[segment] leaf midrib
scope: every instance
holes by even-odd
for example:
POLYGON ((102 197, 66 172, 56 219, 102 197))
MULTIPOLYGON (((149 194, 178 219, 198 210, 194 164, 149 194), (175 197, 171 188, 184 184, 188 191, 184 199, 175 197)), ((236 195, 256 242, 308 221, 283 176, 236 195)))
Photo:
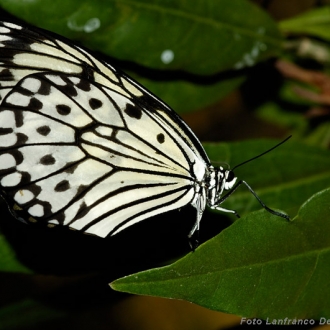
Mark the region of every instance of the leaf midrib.
POLYGON ((228 30, 232 30, 242 35, 249 36, 247 37, 253 38, 257 37, 258 39, 266 40, 269 44, 278 45, 281 39, 274 38, 266 35, 259 34, 256 32, 251 32, 251 30, 246 29, 237 27, 237 26, 207 18, 202 17, 195 14, 189 13, 185 11, 166 7, 161 7, 157 5, 153 4, 141 3, 137 1, 125 0, 112 0, 112 2, 120 4, 127 4, 139 8, 145 8, 151 11, 154 11, 164 13, 164 12, 170 15, 187 19, 197 23, 206 25, 211 26, 215 28, 223 28, 228 30))
MULTIPOLYGON (((308 256, 318 257, 321 253, 330 251, 330 246, 325 248, 315 249, 311 251, 295 254, 288 256, 270 260, 265 262, 259 262, 248 264, 243 265, 245 266, 239 266, 219 269, 211 270, 206 272, 202 272, 186 274, 175 276, 177 277, 170 278, 147 281, 130 282, 129 284, 123 284, 126 285, 130 285, 136 283, 140 285, 144 283, 154 283, 170 281, 199 276, 204 276, 209 274, 227 272, 249 268, 254 267, 264 267, 267 263, 267 265, 284 261, 294 260, 295 259, 308 256)), ((163 269, 170 268, 174 265, 169 265, 164 267, 163 269)), ((138 273, 129 276, 137 276, 140 274, 138 273)), ((175 269, 172 269, 173 272, 176 273, 175 269)))

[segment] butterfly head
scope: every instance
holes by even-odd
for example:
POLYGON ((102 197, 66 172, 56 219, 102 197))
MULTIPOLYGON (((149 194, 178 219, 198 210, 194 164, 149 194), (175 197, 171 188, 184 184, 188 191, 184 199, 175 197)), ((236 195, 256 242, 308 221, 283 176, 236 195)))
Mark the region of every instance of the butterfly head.
POLYGON ((237 178, 232 170, 226 169, 222 167, 216 168, 210 167, 209 177, 208 192, 208 197, 209 205, 216 205, 224 191, 228 191, 233 188, 237 180, 237 178))

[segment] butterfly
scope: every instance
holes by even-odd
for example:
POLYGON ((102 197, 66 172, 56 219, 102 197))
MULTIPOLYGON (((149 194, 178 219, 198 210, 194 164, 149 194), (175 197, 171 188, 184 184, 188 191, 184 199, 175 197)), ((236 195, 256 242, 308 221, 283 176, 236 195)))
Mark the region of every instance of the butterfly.
POLYGON ((102 237, 114 235, 138 222, 161 213, 180 208, 190 204, 196 209, 195 223, 189 234, 189 238, 198 230, 205 207, 239 215, 233 210, 226 209, 220 206, 239 185, 245 184, 267 210, 274 214, 287 218, 285 214, 274 211, 265 206, 245 181, 238 181, 232 170, 212 166, 201 144, 186 123, 167 105, 129 77, 111 65, 96 57, 89 51, 63 38, 39 29, 6 22, 0 22, 0 192, 16 218, 29 222, 44 222, 50 226, 61 225, 102 237))

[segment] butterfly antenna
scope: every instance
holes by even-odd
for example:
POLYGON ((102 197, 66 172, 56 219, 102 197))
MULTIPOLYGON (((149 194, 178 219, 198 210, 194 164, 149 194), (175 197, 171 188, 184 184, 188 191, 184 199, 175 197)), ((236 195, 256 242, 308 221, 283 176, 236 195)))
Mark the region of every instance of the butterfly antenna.
POLYGON ((285 139, 273 147, 262 153, 256 156, 241 163, 235 166, 232 170, 232 171, 237 168, 243 165, 264 155, 278 147, 284 143, 293 136, 291 135, 289 136, 285 139))

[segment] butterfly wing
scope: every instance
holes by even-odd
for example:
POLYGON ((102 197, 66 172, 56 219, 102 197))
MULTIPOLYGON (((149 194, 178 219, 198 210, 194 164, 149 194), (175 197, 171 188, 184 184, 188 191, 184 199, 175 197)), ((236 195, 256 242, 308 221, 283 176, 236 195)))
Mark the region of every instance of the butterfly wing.
POLYGON ((187 205, 196 197, 195 184, 203 179, 208 160, 202 147, 185 123, 168 107, 132 80, 104 62, 98 60, 83 49, 35 30, 28 29, 9 23, 4 23, 0 26, 1 88, 0 93, 2 100, 0 111, 0 183, 4 197, 12 206, 16 216, 34 221, 45 221, 51 224, 61 224, 103 237, 114 234, 135 223, 151 216, 187 205))

